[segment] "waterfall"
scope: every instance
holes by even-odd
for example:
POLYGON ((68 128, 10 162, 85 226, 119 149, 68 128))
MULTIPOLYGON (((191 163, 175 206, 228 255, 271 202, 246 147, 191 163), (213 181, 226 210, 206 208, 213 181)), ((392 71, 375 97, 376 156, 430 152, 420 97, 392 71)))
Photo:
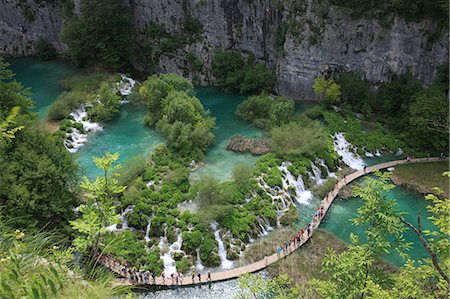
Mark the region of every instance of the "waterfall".
POLYGON ((313 173, 314 181, 317 186, 318 186, 322 185, 325 180, 321 178, 321 171, 311 160, 311 165, 313 173))
MULTIPOLYGON (((118 91, 121 95, 122 96, 126 96, 131 94, 135 85, 136 81, 131 78, 130 78, 123 74, 119 74, 121 77, 121 81, 116 83, 116 86, 114 90, 116 92, 118 91)), ((129 101, 124 100, 126 101, 122 101, 122 103, 125 103, 129 101)))
POLYGON ((233 267, 233 262, 227 259, 227 252, 224 245, 223 241, 220 236, 220 231, 221 230, 217 229, 217 224, 218 223, 215 222, 211 223, 211 226, 214 231, 215 239, 217 241, 218 245, 218 254, 221 260, 221 268, 224 269, 229 269, 233 267))
POLYGON ((375 155, 375 156, 380 157, 382 155, 380 151, 377 149, 375 155))
POLYGON ((196 250, 197 257, 196 264, 196 268, 198 271, 202 271, 204 268, 204 267, 201 262, 200 255, 200 251, 198 247, 196 250))
POLYGON ((361 157, 356 153, 356 148, 346 140, 342 132, 334 134, 334 148, 337 153, 341 156, 344 163, 350 167, 357 170, 363 169, 365 164, 361 157))
POLYGON ((312 193, 304 187, 304 182, 301 175, 299 175, 297 179, 296 179, 288 169, 288 166, 292 164, 289 162, 283 162, 281 166, 279 167, 280 171, 285 174, 283 181, 283 185, 286 185, 286 189, 290 186, 294 186, 296 194, 295 198, 297 202, 304 204, 307 204, 312 197, 312 193))
POLYGON ((404 152, 403 151, 401 148, 398 148, 398 151, 396 152, 396 156, 400 156, 403 155, 404 152))
POLYGON ((94 132, 102 130, 102 128, 99 124, 92 122, 87 119, 86 105, 81 105, 78 109, 70 113, 74 120, 74 121, 71 120, 72 123, 77 122, 82 124, 84 133, 80 132, 77 128, 72 128, 72 132, 67 134, 68 136, 64 139, 63 144, 67 150, 71 153, 75 153, 82 146, 87 142, 87 133, 94 132))
POLYGON ((146 242, 149 242, 150 240, 149 234, 150 234, 151 223, 151 219, 152 218, 148 217, 148 223, 146 229, 145 236, 144 238, 146 242))
POLYGON ((325 168, 326 172, 327 170, 328 177, 332 177, 336 178, 336 174, 334 172, 330 172, 330 171, 327 165, 326 165, 324 160, 322 159, 317 159, 316 162, 318 162, 319 165, 325 168))
MULTIPOLYGON (((182 241, 182 232, 180 229, 179 232, 177 236, 177 241, 176 241, 171 245, 169 247, 168 251, 161 256, 162 261, 163 259, 164 269, 164 273, 166 277, 170 277, 171 274, 177 272, 176 269, 175 261, 172 256, 174 252, 179 252, 181 251, 182 241)), ((164 247, 164 243, 165 237, 161 237, 158 245, 161 249, 164 247)))
POLYGON ((366 151, 365 152, 365 156, 369 158, 375 157, 374 156, 374 154, 370 152, 366 151))
MULTIPOLYGON (((130 213, 134 208, 136 206, 132 205, 128 207, 121 213, 121 214, 119 218, 121 220, 122 224, 122 230, 128 229, 129 228, 128 226, 126 214, 130 213)), ((107 227, 106 226, 107 231, 114 231, 118 230, 117 228, 117 224, 113 224, 107 227)))

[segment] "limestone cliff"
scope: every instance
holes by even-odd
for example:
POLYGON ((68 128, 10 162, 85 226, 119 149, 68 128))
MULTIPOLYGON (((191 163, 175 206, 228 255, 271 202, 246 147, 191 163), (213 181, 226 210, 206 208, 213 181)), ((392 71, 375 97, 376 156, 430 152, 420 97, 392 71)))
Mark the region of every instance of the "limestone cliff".
MULTIPOLYGON (((334 71, 362 70, 369 81, 376 82, 386 82, 395 74, 411 70, 416 77, 426 84, 430 83, 435 75, 437 65, 448 64, 448 30, 436 41, 428 42, 426 32, 433 30, 435 24, 428 19, 418 23, 408 23, 399 18, 393 18, 387 26, 374 19, 353 19, 339 7, 326 6, 326 13, 319 10, 314 0, 305 1, 301 11, 292 12, 270 0, 124 0, 133 10, 136 27, 142 32, 151 23, 163 24, 166 30, 171 33, 181 32, 184 19, 189 16, 197 20, 203 25, 202 38, 182 47, 174 52, 162 56, 156 64, 151 66, 143 59, 136 62, 136 68, 143 71, 173 72, 198 79, 200 83, 207 84, 212 78, 210 72, 211 50, 215 48, 231 48, 250 52, 276 70, 278 77, 278 92, 299 99, 306 99, 311 96, 311 83, 316 76, 334 71), (203 62, 202 70, 193 70, 187 58, 188 53, 195 55, 203 62), (287 24, 294 26, 296 30, 283 30, 287 24)), ((29 55, 34 53, 33 42, 42 35, 60 50, 65 49, 58 36, 63 23, 63 19, 57 7, 47 4, 35 5, 32 0, 28 0, 36 16, 34 21, 30 22, 25 18, 17 0, 0 0, 0 55, 29 55)), ((144 36, 142 43, 146 42, 144 36)))
POLYGON ((60 6, 56 4, 50 4, 43 2, 39 5, 33 0, 0 0, 0 55, 11 56, 22 56, 33 55, 35 52, 35 43, 39 38, 43 38, 50 42, 58 51, 63 51, 65 47, 60 38, 60 34, 63 27, 63 20, 60 6))

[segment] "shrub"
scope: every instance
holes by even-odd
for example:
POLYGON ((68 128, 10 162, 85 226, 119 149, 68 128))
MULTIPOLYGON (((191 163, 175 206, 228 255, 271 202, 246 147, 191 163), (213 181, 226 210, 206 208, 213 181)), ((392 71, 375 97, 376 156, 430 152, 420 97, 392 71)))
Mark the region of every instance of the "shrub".
POLYGON ((53 45, 45 39, 43 38, 39 38, 35 45, 36 49, 36 54, 38 58, 39 59, 43 61, 47 61, 56 59, 58 55, 57 51, 53 45))
POLYGON ((245 57, 239 52, 235 50, 222 50, 216 49, 213 54, 212 65, 212 71, 215 78, 215 84, 227 91, 239 91, 242 93, 257 93, 264 90, 268 91, 272 90, 276 83, 276 75, 262 63, 256 63, 253 55, 249 55, 245 57))
POLYGON ((56 121, 61 120, 67 117, 71 111, 76 109, 83 103, 87 101, 86 94, 76 91, 68 91, 70 92, 65 92, 58 96, 57 100, 51 104, 48 111, 47 118, 50 121, 56 121))
POLYGON ((256 126, 268 130, 274 126, 278 126, 288 121, 292 118, 295 109, 293 100, 289 98, 281 96, 275 98, 265 93, 259 94, 261 95, 248 97, 246 100, 239 104, 236 110, 236 115, 245 120, 250 121, 256 126))
POLYGON ((327 149, 327 145, 331 140, 326 130, 322 127, 318 121, 311 121, 303 125, 296 122, 291 122, 271 130, 272 140, 272 150, 281 157, 286 156, 314 156, 316 152, 319 152, 327 149))

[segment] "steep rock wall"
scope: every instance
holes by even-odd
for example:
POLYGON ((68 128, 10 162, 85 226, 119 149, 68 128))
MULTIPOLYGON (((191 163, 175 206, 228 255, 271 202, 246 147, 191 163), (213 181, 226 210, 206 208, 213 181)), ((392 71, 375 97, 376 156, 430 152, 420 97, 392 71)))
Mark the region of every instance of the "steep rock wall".
POLYGON ((43 3, 37 4, 32 0, 23 1, 13 0, 0 0, 0 55, 11 56, 25 56, 35 54, 35 42, 42 37, 48 41, 59 51, 63 51, 65 46, 60 39, 60 34, 63 24, 63 20, 59 5, 43 3))
MULTIPOLYGON (((256 57, 275 69, 278 76, 277 92, 299 99, 307 99, 312 97, 311 85, 316 76, 336 71, 362 70, 367 80, 374 82, 386 82, 395 74, 411 70, 415 77, 428 84, 434 79, 437 65, 448 64, 448 31, 432 44, 428 44, 426 34, 434 25, 430 20, 419 23, 408 23, 396 17, 389 26, 383 27, 377 20, 367 19, 353 19, 340 8, 328 7, 326 17, 319 15, 314 0, 305 1, 305 10, 293 16, 297 24, 301 24, 295 33, 287 33, 280 53, 280 46, 275 45, 275 35, 280 26, 291 21, 293 17, 285 9, 274 5, 272 0, 124 0, 133 10, 135 25, 141 31, 150 22, 164 24, 166 30, 173 33, 182 30, 182 24, 185 16, 191 16, 203 25, 203 38, 176 51, 161 57, 157 66, 150 66, 147 62, 139 60, 135 63, 136 68, 144 72, 155 70, 159 72, 173 72, 196 79, 203 84, 208 84, 212 79, 210 68, 212 49, 219 48, 229 48, 252 52, 256 57), (204 65, 202 72, 190 70, 186 57, 186 53, 193 53, 203 61, 204 65)), ((18 0, 0 0, 0 55, 21 56, 35 54, 34 43, 41 36, 49 41, 60 51, 65 50, 59 36, 63 23, 61 9, 54 5, 43 3, 38 5, 32 0, 27 1, 36 19, 31 22, 27 20, 18 0)), ((75 9, 79 6, 79 1, 75 1, 75 9)))

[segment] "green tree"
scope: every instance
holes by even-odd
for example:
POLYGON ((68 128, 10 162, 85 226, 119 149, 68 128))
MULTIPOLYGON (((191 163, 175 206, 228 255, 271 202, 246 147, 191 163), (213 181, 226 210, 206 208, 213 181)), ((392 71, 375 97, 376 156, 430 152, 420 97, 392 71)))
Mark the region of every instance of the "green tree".
POLYGON ((91 99, 90 100, 93 106, 88 110, 88 114, 90 119, 96 122, 101 122, 111 120, 114 116, 118 114, 120 110, 120 102, 121 98, 113 89, 109 82, 103 82, 100 87, 95 94, 90 95, 91 99))
POLYGON ((291 278, 286 275, 280 275, 273 278, 264 278, 258 275, 252 274, 243 274, 238 280, 239 293, 234 298, 243 299, 251 298, 258 299, 266 298, 283 299, 296 299, 300 298, 300 288, 291 278))
POLYGON ((318 77, 314 80, 313 89, 314 93, 322 99, 326 105, 338 103, 341 97, 341 88, 339 84, 338 84, 332 79, 327 80, 323 77, 318 77))
POLYGON ((15 120, 18 115, 20 111, 20 107, 17 106, 12 109, 10 114, 7 116, 5 120, 0 119, 0 131, 1 133, 0 138, 1 136, 0 141, 2 139, 11 142, 13 138, 15 138, 16 133, 24 128, 24 126, 12 126, 15 122, 15 120))
POLYGON ((80 4, 80 14, 73 16, 65 26, 62 35, 62 39, 69 47, 68 53, 73 62, 79 66, 95 65, 108 69, 116 70, 124 67, 128 65, 132 59, 134 43, 135 33, 132 23, 130 6, 126 6, 119 0, 102 0, 96 1, 82 0, 80 4))
POLYGON ((361 198, 365 202, 358 210, 358 216, 352 219, 354 225, 369 225, 365 231, 368 246, 375 255, 380 255, 384 253, 390 253, 393 249, 406 258, 406 252, 409 248, 410 244, 405 242, 403 234, 406 229, 402 222, 400 221, 397 201, 388 199, 383 193, 393 189, 395 185, 388 183, 391 172, 386 172, 382 173, 378 171, 374 173, 376 177, 366 177, 362 186, 355 186, 353 189, 353 195, 361 198))
POLYGON ((291 122, 279 127, 276 127, 271 130, 272 142, 272 150, 278 155, 282 157, 287 155, 300 156, 304 155, 307 156, 313 156, 315 153, 327 150, 329 142, 331 142, 330 138, 325 130, 318 121, 313 121, 306 125, 303 125, 296 122, 291 122))
MULTIPOLYGON (((9 68, 9 64, 4 61, 2 57, 0 57, 0 119, 6 119, 15 106, 21 107, 21 111, 25 113, 34 105, 30 97, 30 93, 28 89, 24 88, 21 84, 14 80, 15 75, 9 68)), ((21 122, 19 115, 17 115, 16 121, 21 122)))
POLYGON ((73 215, 73 209, 78 203, 76 192, 77 173, 78 169, 72 157, 63 146, 60 139, 45 132, 36 131, 31 128, 26 128, 16 133, 14 141, 0 144, 0 166, 1 170, 0 181, 0 204, 4 218, 8 219, 13 227, 28 227, 41 228, 45 226, 49 228, 61 228, 73 215))
POLYGON ((159 75, 153 75, 148 78, 139 89, 139 93, 141 98, 146 104, 149 110, 145 121, 152 125, 154 125, 159 120, 161 111, 163 107, 162 100, 168 96, 169 92, 176 91, 181 91, 190 96, 194 96, 194 89, 192 83, 188 80, 174 74, 163 74, 159 75))
POLYGON ((251 121, 256 126, 269 131, 272 127, 281 125, 289 121, 293 116, 295 109, 294 102, 291 98, 283 97, 284 96, 274 97, 264 92, 258 95, 249 97, 237 106, 235 114, 244 120, 251 121))
POLYGON ((94 255, 98 252, 100 238, 102 234, 106 232, 108 226, 118 222, 119 216, 115 211, 115 202, 118 196, 125 191, 126 187, 119 185, 118 180, 110 173, 119 168, 121 164, 113 166, 119 157, 118 153, 111 154, 107 153, 102 157, 94 158, 95 165, 103 171, 103 175, 96 178, 94 182, 89 181, 87 177, 83 177, 83 181, 80 185, 85 192, 84 195, 86 202, 79 207, 79 213, 82 215, 77 219, 70 222, 71 226, 80 234, 73 242, 76 247, 82 251, 90 250, 94 255))
POLYGON ((340 298, 344 299, 357 298, 363 298, 365 289, 367 285, 376 281, 374 274, 371 270, 374 262, 374 258, 372 252, 364 245, 360 245, 358 239, 355 235, 351 235, 352 245, 345 251, 339 254, 332 250, 327 253, 322 261, 322 271, 329 278, 319 279, 311 279, 310 284, 315 291, 323 298, 340 298))

